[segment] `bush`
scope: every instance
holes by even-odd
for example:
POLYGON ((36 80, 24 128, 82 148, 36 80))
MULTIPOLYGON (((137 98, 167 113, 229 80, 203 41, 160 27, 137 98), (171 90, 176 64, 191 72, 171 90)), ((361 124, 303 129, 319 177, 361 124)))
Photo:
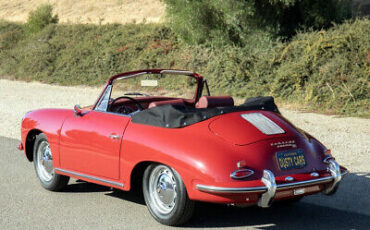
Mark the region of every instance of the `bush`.
POLYGON ((278 37, 289 38, 295 34, 297 30, 307 28, 321 29, 330 27, 333 22, 341 22, 345 19, 351 17, 351 13, 350 0, 262 0, 258 1, 252 0, 163 0, 167 5, 167 14, 171 27, 176 34, 186 42, 190 44, 201 44, 209 42, 213 44, 223 44, 227 43, 242 46, 247 44, 251 35, 256 32, 268 34, 273 37, 278 37))
POLYGON ((44 4, 40 6, 34 11, 31 11, 28 18, 27 22, 25 25, 25 30, 27 34, 31 34, 36 33, 40 31, 48 25, 50 24, 54 24, 58 23, 58 17, 57 15, 53 16, 52 13, 53 9, 52 5, 48 4, 44 4))
POLYGON ((19 40, 23 38, 23 33, 24 33, 22 25, 18 24, 2 22, 0 19, 0 33, 1 31, 0 38, 0 53, 8 49, 11 49, 19 40))
POLYGON ((166 11, 171 20, 170 19, 170 24, 173 31, 189 44, 196 44, 205 43, 211 39, 218 39, 222 41, 228 38, 224 32, 226 25, 221 11, 215 6, 208 1, 198 1, 176 0, 167 0, 164 1, 167 5, 166 11))
POLYGON ((302 102, 316 109, 322 109, 336 111, 342 113, 369 115, 370 81, 370 41, 368 36, 370 33, 370 24, 369 20, 359 20, 352 23, 345 23, 342 25, 338 25, 327 31, 323 31, 307 33, 300 33, 289 43, 282 49, 279 60, 279 68, 276 69, 271 88, 271 93, 275 95, 281 95, 292 100, 296 100, 295 97, 301 97, 302 102))

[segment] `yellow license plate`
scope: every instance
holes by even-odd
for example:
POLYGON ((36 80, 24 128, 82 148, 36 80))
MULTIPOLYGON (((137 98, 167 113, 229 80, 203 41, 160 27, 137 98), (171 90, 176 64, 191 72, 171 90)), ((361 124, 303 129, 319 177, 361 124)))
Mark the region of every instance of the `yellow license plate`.
POLYGON ((281 170, 285 170, 301 168, 305 167, 307 163, 305 158, 304 151, 301 149, 297 149, 299 150, 293 150, 278 152, 276 153, 276 157, 278 165, 281 170))

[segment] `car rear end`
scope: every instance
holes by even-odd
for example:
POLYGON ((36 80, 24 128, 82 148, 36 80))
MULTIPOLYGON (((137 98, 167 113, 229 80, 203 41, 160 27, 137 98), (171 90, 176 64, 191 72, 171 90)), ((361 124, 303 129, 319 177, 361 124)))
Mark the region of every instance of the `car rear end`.
POLYGON ((348 172, 345 168, 340 166, 332 156, 330 150, 326 149, 319 141, 295 127, 277 113, 262 111, 250 111, 227 114, 211 121, 208 126, 210 131, 216 136, 231 145, 228 162, 224 162, 224 168, 220 169, 223 174, 227 173, 225 169, 229 170, 228 175, 219 178, 211 183, 198 182, 194 185, 198 191, 198 195, 201 200, 224 203, 257 205, 263 207, 269 207, 274 201, 294 199, 321 192, 328 195, 335 192, 341 180, 348 172))

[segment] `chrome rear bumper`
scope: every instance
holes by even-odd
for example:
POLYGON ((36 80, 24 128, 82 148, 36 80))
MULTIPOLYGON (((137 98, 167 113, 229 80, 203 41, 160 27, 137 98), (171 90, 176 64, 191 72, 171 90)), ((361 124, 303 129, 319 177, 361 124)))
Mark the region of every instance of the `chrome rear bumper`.
POLYGON ((331 186, 328 186, 328 187, 324 189, 323 193, 327 195, 333 194, 336 190, 342 178, 342 176, 339 164, 333 159, 328 161, 329 167, 328 165, 328 170, 331 174, 334 180, 331 186))
POLYGON ((262 194, 258 202, 258 206, 265 207, 269 207, 275 197, 276 191, 290 189, 307 186, 328 183, 333 182, 330 186, 324 189, 323 193, 328 195, 335 191, 337 187, 343 176, 345 176, 348 172, 341 173, 339 164, 334 160, 330 160, 328 163, 328 171, 330 172, 331 176, 314 179, 303 181, 281 184, 277 185, 276 183, 274 174, 268 170, 264 170, 261 180, 265 186, 253 187, 236 188, 220 187, 197 184, 196 187, 199 191, 214 193, 218 194, 233 193, 239 194, 242 193, 262 193, 262 194))

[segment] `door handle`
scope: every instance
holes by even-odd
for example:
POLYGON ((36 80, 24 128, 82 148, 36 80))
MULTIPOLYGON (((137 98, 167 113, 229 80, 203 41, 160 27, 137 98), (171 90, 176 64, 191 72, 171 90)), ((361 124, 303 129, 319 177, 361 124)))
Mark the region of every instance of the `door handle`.
POLYGON ((111 134, 110 133, 109 138, 114 139, 120 139, 120 136, 116 134, 111 134))

